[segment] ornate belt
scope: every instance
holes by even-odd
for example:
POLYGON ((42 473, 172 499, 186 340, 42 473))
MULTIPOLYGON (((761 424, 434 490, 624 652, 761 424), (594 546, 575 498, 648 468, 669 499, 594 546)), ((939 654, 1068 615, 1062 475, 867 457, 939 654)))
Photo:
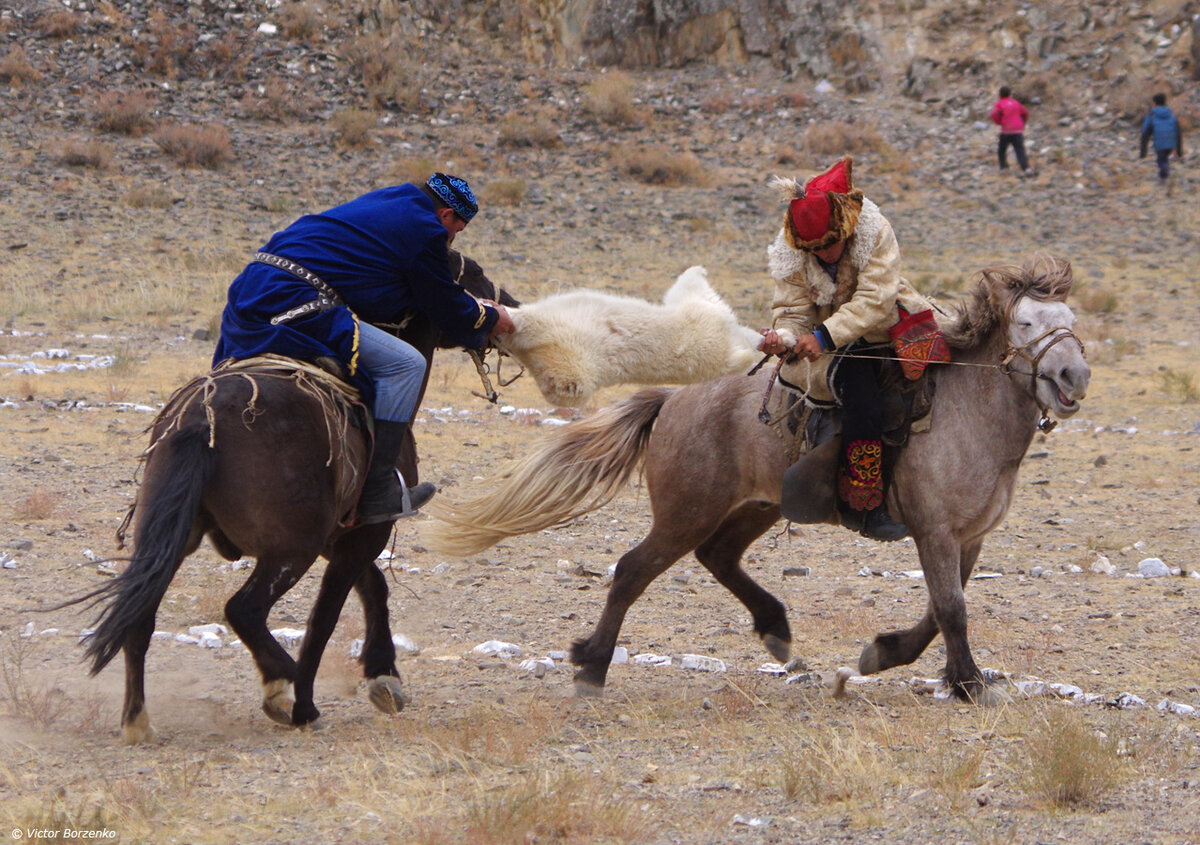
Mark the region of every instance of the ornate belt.
POLYGON ((317 292, 317 298, 276 315, 270 321, 272 325, 279 325, 313 313, 320 313, 344 305, 344 301, 335 290, 317 275, 297 263, 267 252, 256 252, 251 263, 261 263, 281 269, 311 285, 317 292))

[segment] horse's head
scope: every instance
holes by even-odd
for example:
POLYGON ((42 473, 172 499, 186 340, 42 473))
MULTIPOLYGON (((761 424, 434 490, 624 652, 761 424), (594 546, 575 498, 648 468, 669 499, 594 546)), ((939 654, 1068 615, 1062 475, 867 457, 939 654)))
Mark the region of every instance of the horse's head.
POLYGON ((1069 262, 1057 259, 1039 259, 1014 271, 992 270, 984 272, 984 284, 988 286, 993 305, 1000 306, 1008 341, 1002 365, 1007 371, 1030 379, 1028 390, 1044 413, 1050 412, 1060 418, 1069 417, 1078 411, 1090 382, 1090 368, 1086 360, 1084 345, 1073 332, 1076 317, 1065 301, 1074 280, 1069 262))
POLYGON ((455 273, 456 281, 477 298, 493 300, 506 307, 517 307, 521 304, 506 291, 490 280, 476 261, 453 249, 449 249, 451 270, 455 273))

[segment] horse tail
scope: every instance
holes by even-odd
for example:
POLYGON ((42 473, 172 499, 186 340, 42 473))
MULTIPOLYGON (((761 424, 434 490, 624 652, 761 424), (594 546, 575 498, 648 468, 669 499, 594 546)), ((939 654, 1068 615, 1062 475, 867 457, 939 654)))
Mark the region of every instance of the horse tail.
POLYGON ((109 584, 68 604, 94 599, 92 605, 110 598, 87 640, 86 657, 92 659, 91 675, 95 675, 107 665, 122 647, 131 628, 144 622, 146 616, 154 614, 186 552, 203 494, 216 469, 216 453, 209 445, 209 429, 204 423, 182 428, 155 445, 146 469, 146 480, 139 495, 141 512, 135 537, 135 550, 126 569, 109 584))
POLYGON ((461 557, 481 551, 506 538, 562 525, 608 503, 624 486, 639 465, 661 407, 673 390, 666 388, 650 388, 564 428, 545 441, 504 475, 499 486, 489 493, 459 505, 434 501, 426 509, 438 520, 423 532, 426 545, 437 553, 461 557))

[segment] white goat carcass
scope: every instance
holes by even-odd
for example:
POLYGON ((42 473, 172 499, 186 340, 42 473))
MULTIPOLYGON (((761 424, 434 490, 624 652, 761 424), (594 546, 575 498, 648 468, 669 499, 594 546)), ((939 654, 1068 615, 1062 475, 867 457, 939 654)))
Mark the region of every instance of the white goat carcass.
POLYGON ((758 360, 759 333, 739 324, 734 312, 709 285, 705 268, 695 265, 682 273, 663 297, 663 304, 587 290, 557 294, 510 311, 516 331, 500 339, 501 348, 525 366, 548 402, 562 406, 581 406, 601 387, 622 384, 660 385, 696 383, 747 369, 758 360))

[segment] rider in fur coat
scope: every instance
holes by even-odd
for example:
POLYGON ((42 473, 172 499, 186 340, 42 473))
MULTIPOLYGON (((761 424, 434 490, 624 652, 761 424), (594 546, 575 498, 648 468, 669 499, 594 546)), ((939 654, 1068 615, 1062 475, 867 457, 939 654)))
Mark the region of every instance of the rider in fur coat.
POLYGON ((818 401, 836 400, 843 408, 843 453, 838 482, 839 504, 844 524, 878 540, 897 540, 907 535, 907 528, 887 515, 886 482, 882 458, 882 414, 878 383, 881 356, 891 356, 888 330, 902 318, 900 308, 915 314, 932 307, 900 274, 900 250, 893 229, 876 204, 852 187, 852 159, 847 156, 800 188, 795 181, 778 179, 775 185, 788 191, 791 201, 780 232, 768 250, 769 269, 775 281, 772 328, 764 330, 760 351, 794 355, 780 370, 780 381, 818 401))

